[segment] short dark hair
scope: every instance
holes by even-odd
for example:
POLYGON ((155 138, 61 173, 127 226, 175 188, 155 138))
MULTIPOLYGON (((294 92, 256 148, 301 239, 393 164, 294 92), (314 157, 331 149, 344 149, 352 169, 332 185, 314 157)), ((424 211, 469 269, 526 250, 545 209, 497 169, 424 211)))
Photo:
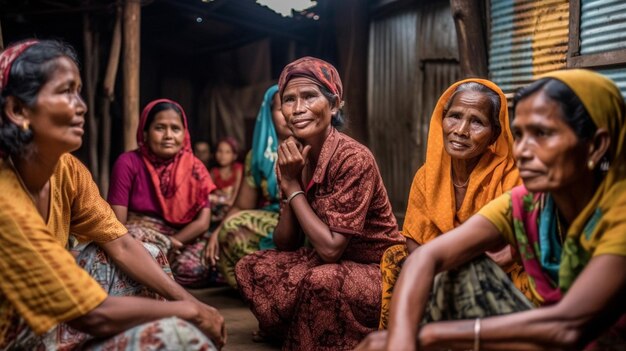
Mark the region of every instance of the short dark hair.
POLYGON ((147 132, 150 126, 153 122, 156 115, 160 112, 168 110, 174 110, 179 116, 184 127, 186 128, 182 115, 182 111, 180 109, 176 104, 169 102, 163 102, 155 104, 149 112, 142 131, 147 132))
POLYGON ((31 130, 24 130, 9 121, 4 111, 8 97, 13 96, 28 107, 34 106, 42 86, 46 84, 57 67, 55 60, 61 57, 67 57, 78 66, 78 62, 75 50, 68 44, 55 40, 42 40, 28 48, 18 56, 11 66, 8 77, 8 83, 0 93, 0 150, 10 156, 22 154, 27 144, 32 141, 33 135, 31 130))
POLYGON ((347 119, 340 105, 341 103, 336 95, 330 92, 325 86, 319 85, 321 91, 323 96, 327 99, 332 107, 333 107, 337 104, 338 111, 332 116, 331 120, 331 124, 335 127, 340 130, 344 129, 347 123, 347 119))
POLYGON ((457 95, 463 92, 474 92, 484 94, 488 99, 491 106, 491 111, 489 116, 489 120, 493 130, 493 135, 491 143, 495 142, 500 135, 502 128, 500 124, 499 117, 501 105, 500 95, 488 87, 480 83, 471 81, 460 84, 456 88, 456 89, 444 107, 443 112, 443 117, 446 115, 457 95))
POLYGON ((572 89, 558 79, 550 78, 544 78, 536 81, 525 87, 520 88, 516 93, 514 97, 514 108, 519 102, 540 91, 544 93, 546 97, 559 104, 564 120, 572 129, 579 139, 584 140, 588 140, 595 134, 597 127, 580 99, 572 89))

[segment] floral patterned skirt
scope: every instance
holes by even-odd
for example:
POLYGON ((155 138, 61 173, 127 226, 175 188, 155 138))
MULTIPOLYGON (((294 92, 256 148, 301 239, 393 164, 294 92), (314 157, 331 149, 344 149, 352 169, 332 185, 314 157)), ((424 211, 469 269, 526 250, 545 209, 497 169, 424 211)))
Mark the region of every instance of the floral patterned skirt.
POLYGON ((241 293, 259 322, 260 329, 270 337, 284 340, 283 350, 351 350, 369 333, 376 330, 380 308, 381 285, 379 264, 364 264, 343 260, 338 263, 329 264, 322 261, 312 248, 301 248, 296 251, 289 252, 273 250, 259 251, 241 259, 236 267, 236 275, 241 293))
POLYGON ((156 245, 165 255, 171 259, 171 267, 175 280, 184 287, 191 288, 203 288, 216 284, 217 272, 211 269, 204 261, 204 252, 210 233, 208 232, 194 240, 194 241, 183 246, 179 253, 170 252, 172 247, 170 237, 176 234, 177 230, 169 226, 162 220, 152 217, 131 212, 128 217, 126 226, 132 236, 145 243, 150 243, 156 245))
MULTIPOLYGON (((193 325, 175 317, 169 317, 140 325, 107 339, 95 338, 90 335, 77 330, 64 323, 58 325, 50 331, 42 336, 37 336, 21 317, 17 322, 18 330, 16 339, 8 345, 7 350, 92 350, 96 351, 131 350, 216 350, 211 341, 193 325)), ((104 252, 95 244, 90 244, 77 256, 77 263, 91 275, 105 290, 111 296, 136 296, 156 299, 166 301, 162 297, 130 278, 116 267, 104 252)), ((171 272, 164 254, 154 246, 149 244, 143 245, 171 277, 171 272)))

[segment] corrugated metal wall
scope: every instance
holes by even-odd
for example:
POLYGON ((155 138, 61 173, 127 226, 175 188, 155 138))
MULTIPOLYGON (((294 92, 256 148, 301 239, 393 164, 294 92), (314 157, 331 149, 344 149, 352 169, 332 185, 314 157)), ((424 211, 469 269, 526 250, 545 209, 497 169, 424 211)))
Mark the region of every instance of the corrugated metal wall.
POLYGON ((622 0, 581 0, 581 6, 580 29, 580 54, 586 54, 597 53, 622 49, 626 48, 626 1, 622 0))
MULTIPOLYGON (((592 54, 624 49, 626 49, 626 1, 622 0, 581 0, 580 35, 580 54, 592 54)), ((607 69, 600 69, 599 72, 609 77, 615 81, 626 98, 626 61, 623 67, 607 69)))
POLYGON ((569 21, 569 0, 490 0, 490 34, 489 67, 491 79, 500 86, 505 93, 509 93, 533 80, 534 77, 543 73, 565 67, 568 45, 569 21))
POLYGON ((439 95, 452 83, 458 79, 459 75, 457 46, 454 25, 447 0, 437 0, 380 18, 376 18, 371 22, 368 64, 368 120, 369 146, 376 158, 394 210, 399 222, 403 221, 410 187, 414 174, 424 159, 429 122, 432 109, 439 95))

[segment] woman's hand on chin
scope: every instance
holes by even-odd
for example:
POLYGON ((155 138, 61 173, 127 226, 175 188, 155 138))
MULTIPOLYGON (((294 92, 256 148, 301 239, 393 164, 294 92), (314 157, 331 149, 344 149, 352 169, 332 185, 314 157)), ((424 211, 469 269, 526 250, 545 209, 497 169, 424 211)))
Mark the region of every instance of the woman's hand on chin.
POLYGON ((281 176, 281 182, 280 187, 284 194, 287 195, 294 191, 301 190, 300 182, 299 181, 302 176, 302 171, 307 162, 307 158, 311 147, 308 145, 303 147, 293 136, 291 136, 280 144, 278 150, 278 163, 281 176))

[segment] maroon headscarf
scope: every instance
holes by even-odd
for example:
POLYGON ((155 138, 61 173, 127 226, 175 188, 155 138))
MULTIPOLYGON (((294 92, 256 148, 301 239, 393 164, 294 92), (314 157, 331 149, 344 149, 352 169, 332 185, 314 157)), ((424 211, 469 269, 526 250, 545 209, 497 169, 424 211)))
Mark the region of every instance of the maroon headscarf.
POLYGON ((314 57, 306 56, 290 63, 284 68, 279 78, 278 84, 279 88, 279 93, 281 97, 288 82, 295 77, 306 77, 311 79, 319 85, 324 87, 330 91, 333 94, 339 96, 339 101, 343 101, 343 86, 339 75, 335 67, 329 63, 323 60, 314 57))
POLYGON ((181 226, 190 223, 202 208, 207 204, 209 193, 214 190, 215 186, 204 164, 193 155, 188 127, 187 119, 184 111, 178 103, 168 99, 159 99, 151 102, 145 107, 141 115, 137 133, 138 149, 141 154, 151 176, 161 206, 163 211, 164 219, 169 223, 176 226, 181 226), (164 160, 156 156, 150 149, 144 138, 144 129, 151 110, 159 103, 169 103, 175 105, 180 110, 185 132, 182 148, 174 157, 164 160))

